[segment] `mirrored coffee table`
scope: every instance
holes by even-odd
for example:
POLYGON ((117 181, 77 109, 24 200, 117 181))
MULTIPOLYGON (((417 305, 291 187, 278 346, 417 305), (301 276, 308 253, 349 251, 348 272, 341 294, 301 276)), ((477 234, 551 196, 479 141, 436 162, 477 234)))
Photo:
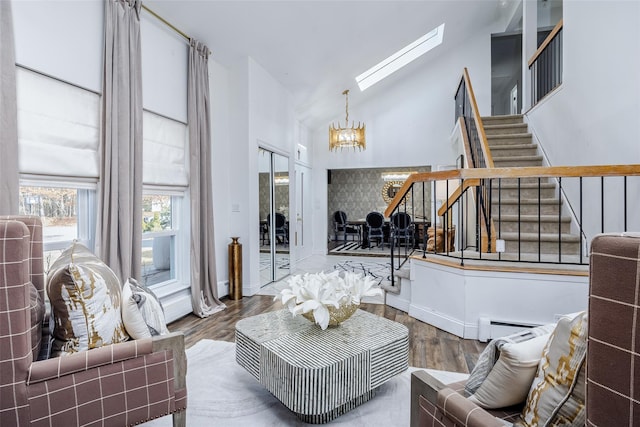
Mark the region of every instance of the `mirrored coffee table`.
POLYGON ((380 385, 408 368, 408 329, 403 325, 361 310, 339 326, 324 330, 300 316, 293 318, 289 310, 280 310, 240 320, 236 325, 236 361, 249 372, 301 420, 308 423, 326 423, 372 398, 380 385))

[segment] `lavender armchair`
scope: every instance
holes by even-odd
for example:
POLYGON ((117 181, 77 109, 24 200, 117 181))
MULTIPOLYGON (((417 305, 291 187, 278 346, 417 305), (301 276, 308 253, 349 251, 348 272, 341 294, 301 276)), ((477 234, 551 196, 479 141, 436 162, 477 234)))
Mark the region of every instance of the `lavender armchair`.
POLYGON ((41 338, 44 289, 42 230, 40 219, 36 217, 0 217, 0 426, 96 425, 113 426, 133 425, 173 413, 173 426, 184 426, 186 419, 186 363, 183 334, 176 333, 155 338, 130 341, 52 359, 36 360, 42 356, 41 348, 46 346, 49 337, 41 338))

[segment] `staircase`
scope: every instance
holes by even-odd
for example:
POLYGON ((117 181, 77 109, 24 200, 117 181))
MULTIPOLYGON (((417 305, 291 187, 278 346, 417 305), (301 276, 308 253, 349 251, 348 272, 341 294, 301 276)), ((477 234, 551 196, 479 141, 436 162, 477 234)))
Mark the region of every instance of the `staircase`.
MULTIPOLYGON (((523 259, 530 257, 537 258, 538 252, 547 259, 551 254, 556 260, 559 250, 563 256, 579 254, 580 237, 570 233, 571 218, 561 214, 562 200, 557 197, 556 184, 542 177, 538 186, 538 178, 524 178, 518 183, 517 179, 507 179, 492 183, 492 217, 496 232, 505 243, 505 254, 523 254, 523 259)), ((495 167, 511 167, 542 166, 542 156, 538 155, 538 146, 532 142, 532 136, 520 115, 486 117, 482 118, 486 135, 495 167)))

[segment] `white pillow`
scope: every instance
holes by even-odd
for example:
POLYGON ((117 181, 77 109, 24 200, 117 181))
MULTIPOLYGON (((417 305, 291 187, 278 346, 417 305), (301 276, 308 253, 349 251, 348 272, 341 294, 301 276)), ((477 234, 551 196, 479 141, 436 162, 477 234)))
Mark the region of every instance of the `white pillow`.
POLYGON ((152 336, 168 334, 169 332, 167 328, 163 309, 160 302, 154 293, 147 288, 142 286, 134 279, 130 278, 124 285, 122 293, 123 300, 122 309, 122 317, 125 328, 131 337, 135 339, 147 338, 152 336))
POLYGON ((127 333, 134 339, 151 338, 151 334, 134 298, 132 290, 128 280, 123 287, 122 294, 122 319, 127 333))
POLYGON ((551 334, 546 334, 520 343, 509 343, 502 346, 499 359, 483 383, 469 399, 480 407, 488 409, 508 407, 523 402, 526 398, 535 375, 544 348, 551 334))

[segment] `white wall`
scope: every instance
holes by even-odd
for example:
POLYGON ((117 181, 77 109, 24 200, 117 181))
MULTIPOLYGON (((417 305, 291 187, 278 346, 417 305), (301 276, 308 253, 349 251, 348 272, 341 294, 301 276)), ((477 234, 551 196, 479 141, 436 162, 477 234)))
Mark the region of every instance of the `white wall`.
MULTIPOLYGON (((421 63, 420 68, 406 73, 406 78, 389 82, 382 81, 366 91, 374 91, 375 97, 370 102, 349 106, 350 120, 363 121, 366 125, 367 147, 365 151, 346 151, 328 152, 328 128, 330 123, 314 132, 314 189, 314 253, 326 253, 327 231, 327 169, 336 169, 444 165, 455 164, 457 153, 450 143, 450 135, 455 124, 454 109, 454 96, 464 68, 468 68, 481 114, 489 115, 491 98, 491 45, 490 34, 495 31, 493 27, 487 27, 460 45, 448 46, 430 61, 421 63)), ((344 125, 344 117, 337 116, 341 121, 344 125)))
POLYGON ((526 117, 539 138, 552 165, 576 165, 640 163, 640 127, 636 126, 640 113, 640 26, 640 3, 627 1, 585 2, 564 2, 563 53, 563 81, 561 90, 529 112, 526 117), (610 23, 599 31, 595 31, 594 22, 610 23), (581 153, 577 157, 576 149, 581 153))
MULTIPOLYGON (((409 315, 446 331, 467 339, 479 339, 479 319, 484 318, 496 322, 525 325, 540 325, 554 322, 559 315, 585 310, 588 303, 588 276, 579 276, 544 274, 536 274, 521 272, 482 271, 442 265, 411 259, 411 282, 409 315)), ((402 285, 410 285, 403 280, 402 285)), ((494 338, 499 335, 484 338, 494 338)))
POLYGON ((216 270, 219 296, 228 295, 228 252, 227 247, 230 242, 231 233, 229 227, 231 214, 230 205, 230 190, 228 170, 229 166, 231 140, 230 123, 231 117, 230 106, 231 78, 228 70, 210 57, 209 64, 210 98, 211 132, 212 136, 211 142, 214 220, 215 249, 216 261, 216 270))
MULTIPOLYGON (((260 288, 259 265, 259 231, 257 226, 259 219, 258 178, 258 147, 261 146, 279 154, 289 157, 289 173, 293 177, 293 160, 295 152, 294 132, 297 125, 294 115, 289 92, 256 62, 250 58, 244 58, 230 72, 230 107, 229 122, 230 126, 229 155, 227 163, 217 165, 225 169, 229 183, 229 194, 228 203, 217 209, 227 209, 230 214, 227 228, 228 236, 240 236, 243 247, 243 294, 248 295, 255 294, 260 288)), ((294 186, 290 185, 290 203, 291 215, 295 215, 293 197, 294 186)), ((291 262, 295 260, 295 254, 291 252, 291 262)), ((224 232, 220 227, 216 227, 216 231, 224 232)))
MULTIPOLYGON (((614 164, 640 164, 640 128, 637 124, 640 115, 640 3, 635 1, 584 2, 567 0, 564 4, 563 51, 563 83, 558 89, 526 114, 530 130, 538 140, 551 166, 614 164), (594 22, 608 23, 598 30, 594 26, 594 22)), ((599 184, 585 183, 584 205, 589 239, 600 230, 599 218, 600 194, 599 184)), ((630 178, 628 191, 630 196, 629 214, 637 211, 640 207, 638 178, 630 178)), ((578 211, 577 184, 566 184, 573 209, 578 211)), ((604 231, 621 231, 621 217, 612 218, 610 214, 604 231)), ((631 224, 629 229, 640 230, 640 221, 636 215, 630 215, 631 224)), ((607 189, 606 194, 609 203, 615 204, 611 190, 607 189)), ((617 181, 616 185, 619 189, 622 183, 617 181)))

